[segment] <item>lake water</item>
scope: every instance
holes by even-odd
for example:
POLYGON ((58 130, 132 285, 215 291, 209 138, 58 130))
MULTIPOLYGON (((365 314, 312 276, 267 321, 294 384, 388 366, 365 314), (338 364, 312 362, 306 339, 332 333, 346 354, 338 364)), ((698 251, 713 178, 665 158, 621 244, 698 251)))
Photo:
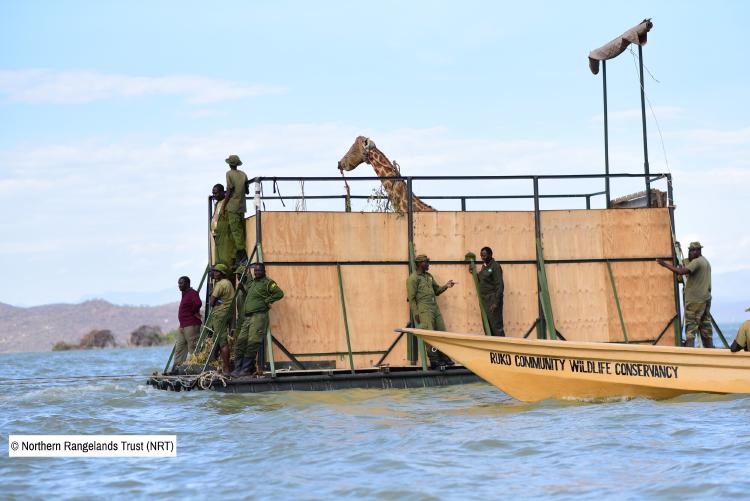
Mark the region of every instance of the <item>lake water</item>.
POLYGON ((168 355, 167 348, 156 348, 0 355, 0 473, 2 498, 83 498, 312 499, 497 499, 502 497, 580 499, 617 498, 695 499, 744 497, 750 457, 750 437, 747 431, 750 397, 697 395, 659 402, 639 399, 599 403, 550 401, 534 404, 519 403, 485 383, 414 390, 345 390, 333 392, 289 392, 237 395, 200 391, 173 393, 145 386, 146 375, 161 369, 168 355), (177 458, 8 458, 8 434, 177 434, 177 458), (143 374, 139 378, 70 380, 56 385, 47 377, 143 374))

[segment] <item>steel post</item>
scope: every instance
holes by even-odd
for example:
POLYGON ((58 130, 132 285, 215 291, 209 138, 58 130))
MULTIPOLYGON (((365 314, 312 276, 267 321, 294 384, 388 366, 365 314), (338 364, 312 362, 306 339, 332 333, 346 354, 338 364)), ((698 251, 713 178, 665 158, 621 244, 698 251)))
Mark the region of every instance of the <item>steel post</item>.
MULTIPOLYGON (((604 144, 605 166, 605 186, 606 208, 610 208, 610 189, 608 143, 608 110, 607 89, 606 66, 606 60, 602 60, 603 89, 603 100, 604 122, 604 144)), ((591 207, 588 205, 589 199, 587 197, 587 209, 591 207)))
POLYGON ((641 109, 642 115, 643 142, 644 156, 644 167, 647 203, 647 207, 651 208, 650 176, 647 141, 647 132, 645 108, 645 99, 644 76, 643 63, 642 46, 638 45, 639 64, 640 82, 641 109))
POLYGON ((343 318, 346 338, 350 368, 351 372, 355 373, 351 344, 350 333, 347 314, 345 297, 342 274, 341 270, 341 266, 337 264, 337 271, 341 304, 343 318))

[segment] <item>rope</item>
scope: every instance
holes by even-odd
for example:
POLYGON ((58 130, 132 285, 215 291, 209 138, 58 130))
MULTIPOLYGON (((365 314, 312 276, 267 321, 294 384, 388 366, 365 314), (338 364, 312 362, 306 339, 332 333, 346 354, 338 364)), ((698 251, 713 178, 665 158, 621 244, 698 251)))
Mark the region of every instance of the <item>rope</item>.
POLYGON ((227 385, 227 379, 222 373, 215 371, 206 371, 202 373, 194 380, 201 389, 205 390, 210 389, 213 385, 215 381, 219 381, 225 388, 227 385))
MULTIPOLYGON (((644 88, 642 87, 644 93, 644 97, 654 120, 660 138, 661 146, 667 171, 671 174, 664 140, 661 128, 650 100, 644 88)), ((629 50, 633 59, 636 73, 639 79, 639 88, 640 86, 640 78, 638 66, 636 59, 636 54, 631 46, 629 50)), ((644 64, 643 66, 651 77, 657 84, 661 82, 655 78, 647 66, 644 64)))
POLYGON ((278 193, 279 197, 279 201, 280 200, 283 207, 286 207, 285 203, 276 179, 274 179, 273 182, 273 193, 278 193))

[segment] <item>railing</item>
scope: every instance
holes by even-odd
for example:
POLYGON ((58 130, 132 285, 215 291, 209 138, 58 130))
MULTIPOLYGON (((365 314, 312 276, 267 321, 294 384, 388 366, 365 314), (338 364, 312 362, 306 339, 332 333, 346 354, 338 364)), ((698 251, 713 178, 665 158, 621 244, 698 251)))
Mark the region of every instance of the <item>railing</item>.
MULTIPOLYGON (((537 255, 535 260, 523 261, 497 261, 501 264, 536 264, 538 275, 538 317, 530 329, 529 334, 536 326, 538 338, 556 339, 562 335, 554 326, 554 319, 546 281, 545 264, 602 262, 607 263, 623 261, 649 261, 666 256, 647 256, 635 258, 551 259, 545 261, 541 244, 541 201, 551 199, 585 199, 585 209, 591 209, 592 198, 605 195, 605 206, 609 206, 610 194, 610 183, 612 179, 645 179, 648 185, 659 180, 665 180, 667 185, 667 196, 671 227, 674 228, 674 208, 671 173, 648 174, 612 173, 604 174, 521 175, 491 176, 404 176, 382 177, 371 176, 346 178, 347 182, 355 183, 392 181, 405 183, 407 196, 407 207, 406 214, 410 261, 346 262, 273 262, 278 265, 303 266, 330 265, 408 265, 410 273, 415 269, 413 252, 414 230, 413 212, 414 188, 415 183, 430 181, 478 181, 486 183, 492 181, 529 181, 531 185, 530 193, 474 195, 461 194, 445 195, 419 195, 420 200, 454 200, 460 202, 460 211, 467 211, 467 202, 474 200, 533 200, 535 235, 537 243, 537 255), (590 180, 605 179, 607 189, 603 191, 549 194, 540 192, 540 182, 574 180, 590 180)), ((282 196, 279 187, 279 183, 299 182, 306 183, 342 183, 342 177, 324 176, 308 176, 304 177, 255 177, 248 182, 255 185, 255 195, 246 198, 255 202, 256 248, 262 247, 262 216, 264 201, 305 200, 345 200, 345 210, 351 210, 351 199, 389 198, 386 195, 352 195, 347 188, 347 194, 323 194, 282 196), (263 184, 271 182, 275 195, 264 195, 263 184)), ((681 334, 679 288, 675 277, 674 284, 675 315, 653 342, 658 342, 670 324, 674 326, 675 344, 679 345, 681 334)), ((408 359, 416 363, 417 353, 421 353, 424 369, 424 349, 420 339, 415 347, 414 339, 409 339, 407 346, 408 359)), ((437 264, 462 264, 466 261, 433 261, 437 264)), ((614 278, 611 277, 615 300, 619 305, 614 278)), ((395 342, 383 355, 381 362, 393 348, 395 342)), ((674 251, 670 259, 677 265, 677 258, 674 251)), ((622 320, 624 339, 628 342, 627 334, 622 320)), ((647 193, 646 204, 650 207, 650 193, 647 193)), ((351 358, 354 353, 350 350, 346 354, 351 358)), ((298 357, 310 354, 293 354, 298 357)), ((268 354, 272 357, 272 349, 268 354)))

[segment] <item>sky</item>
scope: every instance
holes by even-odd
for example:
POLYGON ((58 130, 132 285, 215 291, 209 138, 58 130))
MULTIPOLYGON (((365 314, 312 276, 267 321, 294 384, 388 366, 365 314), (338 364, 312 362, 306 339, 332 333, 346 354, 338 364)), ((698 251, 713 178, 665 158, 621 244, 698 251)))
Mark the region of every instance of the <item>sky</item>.
MULTIPOLYGON (((408 175, 603 173, 602 78, 589 72, 587 54, 649 16, 654 23, 645 48, 649 170, 674 175, 677 238, 684 243, 700 239, 714 270, 715 294, 750 303, 745 283, 750 276, 747 192, 750 185, 750 106, 744 32, 750 20, 750 3, 739 1, 636 1, 623 3, 535 1, 517 2, 355 2, 225 1, 212 4, 186 1, 4 1, 0 1, 0 228, 0 302, 26 306, 99 297, 136 304, 177 300, 176 281, 183 274, 199 277, 207 261, 206 216, 209 187, 224 180, 226 156, 238 153, 249 176, 337 176, 336 163, 358 135, 367 135, 408 175)), ((644 168, 636 51, 627 51, 607 65, 611 171, 640 173, 644 168)), ((594 192, 603 188, 599 182, 543 183, 542 192, 594 192)), ((460 185, 471 193, 514 193, 530 188, 522 183, 460 185)), ((452 194, 458 187, 426 183, 414 187, 421 194, 452 194)), ((638 182, 612 181, 613 198, 644 188, 638 182)), ((343 192, 341 182, 323 187, 307 184, 304 192, 343 192)), ((299 195, 300 186, 287 183, 280 187, 285 195, 299 195)), ((348 177, 373 175, 364 165, 348 177)), ((367 195, 373 187, 360 182, 355 189, 367 195)), ((563 201, 542 208, 569 208, 563 201)), ((511 203, 496 209, 528 208, 511 203)), ((308 209, 327 208, 309 201, 308 209)))

